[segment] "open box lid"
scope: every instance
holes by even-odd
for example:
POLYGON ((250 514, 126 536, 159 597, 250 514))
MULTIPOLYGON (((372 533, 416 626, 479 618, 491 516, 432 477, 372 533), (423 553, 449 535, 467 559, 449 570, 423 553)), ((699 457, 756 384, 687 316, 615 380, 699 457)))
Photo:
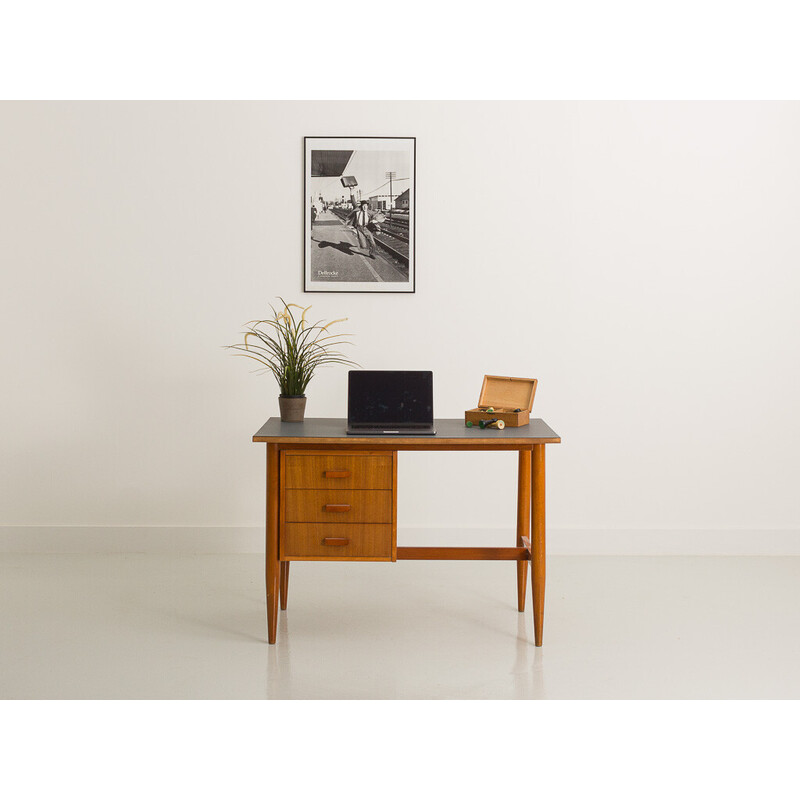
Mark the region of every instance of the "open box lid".
POLYGON ((518 408, 531 412, 537 383, 537 379, 532 379, 485 375, 478 403, 479 407, 491 407, 508 409, 512 410, 518 408))

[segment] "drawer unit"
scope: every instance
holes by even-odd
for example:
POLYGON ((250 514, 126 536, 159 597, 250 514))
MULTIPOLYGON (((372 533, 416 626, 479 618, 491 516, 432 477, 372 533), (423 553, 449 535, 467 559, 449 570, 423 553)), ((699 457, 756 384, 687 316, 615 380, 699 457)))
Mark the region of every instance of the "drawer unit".
POLYGON ((290 450, 281 453, 279 543, 280 559, 287 560, 394 560, 396 556, 396 452, 364 451, 335 452, 290 450))
POLYGON ((282 557, 295 560, 392 560, 393 533, 391 524, 331 524, 287 523, 284 528, 283 550, 282 557))
POLYGON ((392 523, 392 491, 367 491, 318 489, 287 489, 285 493, 285 522, 356 523, 392 523))
POLYGON ((288 489, 326 489, 392 490, 393 482, 393 459, 391 453, 362 455, 327 453, 313 454, 297 454, 287 453, 285 457, 284 485, 288 489))

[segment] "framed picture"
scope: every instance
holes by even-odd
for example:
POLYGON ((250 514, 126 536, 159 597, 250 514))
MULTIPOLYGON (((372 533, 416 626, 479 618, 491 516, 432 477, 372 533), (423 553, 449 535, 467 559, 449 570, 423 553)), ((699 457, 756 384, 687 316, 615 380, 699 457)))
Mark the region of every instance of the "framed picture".
POLYGON ((304 137, 304 292, 415 292, 415 171, 416 137, 304 137))

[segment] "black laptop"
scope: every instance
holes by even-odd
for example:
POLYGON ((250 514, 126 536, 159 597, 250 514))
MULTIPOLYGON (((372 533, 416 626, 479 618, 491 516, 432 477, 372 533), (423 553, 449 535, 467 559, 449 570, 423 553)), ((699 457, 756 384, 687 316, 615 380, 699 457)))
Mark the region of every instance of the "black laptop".
POLYGON ((429 371, 385 371, 355 370, 348 373, 348 422, 347 433, 353 435, 434 435, 433 398, 433 373, 429 371))

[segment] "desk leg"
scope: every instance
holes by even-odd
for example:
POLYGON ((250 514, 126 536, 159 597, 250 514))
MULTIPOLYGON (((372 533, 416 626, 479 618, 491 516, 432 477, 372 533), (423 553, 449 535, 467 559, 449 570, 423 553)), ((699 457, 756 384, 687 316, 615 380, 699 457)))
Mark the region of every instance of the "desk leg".
POLYGON ((287 606, 288 589, 289 569, 290 561, 282 561, 280 564, 280 606, 281 610, 286 610, 287 606))
MULTIPOLYGON (((530 537, 531 509, 531 450, 519 450, 518 474, 516 547, 525 547, 522 537, 530 537)), ((516 563, 517 579, 518 612, 524 612, 528 575, 528 560, 521 560, 516 563)))
POLYGON ((280 567, 278 545, 279 493, 279 471, 278 445, 267 443, 267 495, 266 518, 266 596, 267 610, 268 640, 271 645, 276 641, 280 567))
POLYGON ((535 646, 542 646, 544 612, 545 582, 545 445, 537 444, 532 446, 532 495, 531 518, 532 531, 531 542, 532 578, 531 583, 534 620, 535 646))

